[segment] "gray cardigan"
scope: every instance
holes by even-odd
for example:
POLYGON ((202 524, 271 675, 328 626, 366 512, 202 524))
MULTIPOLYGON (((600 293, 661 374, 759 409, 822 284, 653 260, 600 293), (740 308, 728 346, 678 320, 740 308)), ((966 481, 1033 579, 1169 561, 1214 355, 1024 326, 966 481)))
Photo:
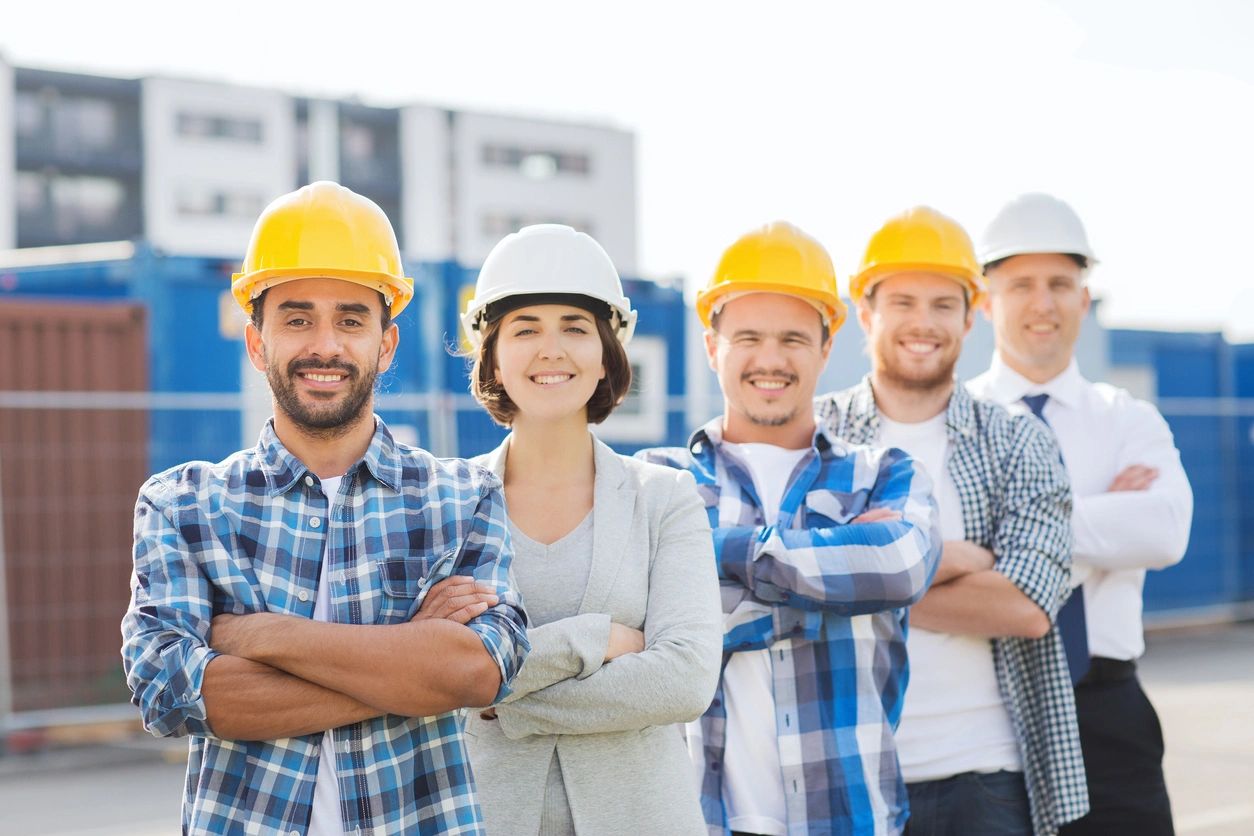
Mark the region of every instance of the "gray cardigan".
MULTIPOLYGON (((479 799, 489 834, 535 834, 538 830, 549 765, 555 748, 561 764, 573 820, 578 834, 695 834, 705 832, 696 779, 679 724, 699 718, 708 705, 718 680, 722 646, 721 609, 707 513, 690 474, 621 456, 596 439, 592 553, 587 586, 577 615, 528 629, 532 650, 512 685, 513 694, 497 707, 498 720, 484 720, 470 711, 466 733, 479 799), (644 631, 646 650, 603 663, 611 621, 644 631)), ((503 477, 508 438, 496 450, 473 460, 503 477)))

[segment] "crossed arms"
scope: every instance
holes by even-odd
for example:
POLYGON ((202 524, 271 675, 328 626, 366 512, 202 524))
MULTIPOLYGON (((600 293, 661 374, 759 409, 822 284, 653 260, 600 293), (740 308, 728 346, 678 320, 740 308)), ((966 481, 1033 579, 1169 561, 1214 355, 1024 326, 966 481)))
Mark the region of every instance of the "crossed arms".
POLYGON ((499 491, 489 491, 480 499, 455 568, 459 579, 428 589, 419 612, 409 622, 383 625, 333 624, 269 612, 237 563, 218 543, 194 552, 183 533, 203 534, 203 528, 180 518, 195 511, 180 508, 171 488, 153 479, 141 493, 136 512, 135 571, 132 580, 132 603, 122 623, 124 665, 134 701, 140 708, 146 729, 159 736, 195 735, 233 739, 272 739, 316 732, 386 714, 425 716, 503 698, 528 649, 520 603, 508 580, 509 554, 501 552, 505 515, 499 491), (224 595, 251 614, 221 615, 224 595))

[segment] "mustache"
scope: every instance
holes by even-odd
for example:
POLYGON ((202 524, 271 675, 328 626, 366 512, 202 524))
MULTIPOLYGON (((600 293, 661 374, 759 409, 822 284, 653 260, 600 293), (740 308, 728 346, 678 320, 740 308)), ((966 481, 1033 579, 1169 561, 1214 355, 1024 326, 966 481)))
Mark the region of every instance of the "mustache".
POLYGON ((769 370, 758 368, 748 370, 742 373, 740 380, 745 382, 752 378, 763 378, 781 380, 788 383, 796 383, 799 379, 798 375, 784 370, 769 370))
POLYGON ((334 358, 327 360, 321 360, 313 358, 302 358, 291 361, 286 368, 290 376, 303 371, 315 370, 320 371, 341 371, 351 377, 357 376, 359 370, 356 366, 338 358, 334 358))

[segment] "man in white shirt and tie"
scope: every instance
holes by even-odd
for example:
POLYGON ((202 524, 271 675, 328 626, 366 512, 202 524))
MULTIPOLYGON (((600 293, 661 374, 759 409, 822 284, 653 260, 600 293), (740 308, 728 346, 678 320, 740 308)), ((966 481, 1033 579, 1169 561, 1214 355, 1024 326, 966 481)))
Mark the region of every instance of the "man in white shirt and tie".
POLYGON ((1091 302, 1085 276, 1096 262, 1080 219, 1067 204, 1047 194, 1023 194, 999 211, 979 242, 979 256, 990 286, 983 308, 995 327, 996 351, 989 371, 969 383, 972 394, 1037 414, 1056 434, 1074 494, 1073 582, 1078 584, 1069 613, 1058 616, 1073 678, 1091 807, 1090 814, 1062 828, 1062 834, 1172 834, 1171 811, 1161 766, 1163 748, 1160 724, 1136 677, 1136 660, 1143 654, 1142 591, 1146 570, 1169 567, 1182 559, 1188 543, 1192 514, 1192 493, 1169 427, 1153 406, 1107 384, 1090 382, 1081 375, 1074 356, 1075 343, 1091 302))

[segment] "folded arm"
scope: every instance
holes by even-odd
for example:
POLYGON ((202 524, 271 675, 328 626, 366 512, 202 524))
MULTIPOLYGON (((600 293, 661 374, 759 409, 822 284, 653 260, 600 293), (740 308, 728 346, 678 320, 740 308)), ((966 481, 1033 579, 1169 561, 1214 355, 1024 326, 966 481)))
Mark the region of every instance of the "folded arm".
POLYGON ((1052 436, 1045 427, 1026 420, 1019 422, 1019 434, 1006 464, 1002 515, 995 523, 991 553, 997 557, 992 569, 980 565, 965 546, 951 550, 949 565, 941 570, 949 580, 933 587, 911 611, 911 623, 931 630, 988 637, 1038 638, 1048 633, 1059 608, 1070 591, 1071 501, 1069 483, 1052 436))
POLYGON ((280 614, 220 615, 213 620, 213 649, 257 662, 390 713, 411 716, 427 716, 469 706, 487 705, 508 693, 507 682, 513 678, 528 648, 520 598, 509 582, 510 555, 505 539, 504 514, 498 490, 492 490, 482 499, 461 548, 454 572, 475 578, 478 588, 492 591, 494 606, 475 605, 473 612, 481 612, 464 624, 452 618, 417 618, 402 624, 362 625, 319 622, 280 614))
POLYGON ((1149 404, 1138 404, 1122 436, 1118 460, 1121 475, 1139 466, 1152 469, 1155 475, 1145 484, 1123 482, 1118 476, 1106 492, 1076 498, 1072 519, 1075 537, 1074 557, 1088 565, 1103 570, 1138 569, 1161 569, 1173 565, 1183 557, 1189 541, 1193 506, 1192 492, 1170 429, 1160 415, 1149 404))
POLYGON ((903 452, 890 448, 879 455, 877 477, 861 513, 882 509, 898 513, 899 519, 816 528, 720 527, 713 532, 720 576, 742 583, 761 602, 811 610, 820 609, 844 615, 868 614, 910 605, 924 593, 937 567, 941 551, 936 507, 929 477, 903 452))
POLYGON ((716 686, 721 656, 721 634, 718 592, 707 514, 688 473, 678 472, 675 492, 661 521, 651 567, 644 627, 645 647, 641 652, 620 655, 582 678, 569 677, 497 707, 497 716, 505 735, 513 739, 535 734, 576 734, 634 730, 695 719, 706 709, 716 686))

